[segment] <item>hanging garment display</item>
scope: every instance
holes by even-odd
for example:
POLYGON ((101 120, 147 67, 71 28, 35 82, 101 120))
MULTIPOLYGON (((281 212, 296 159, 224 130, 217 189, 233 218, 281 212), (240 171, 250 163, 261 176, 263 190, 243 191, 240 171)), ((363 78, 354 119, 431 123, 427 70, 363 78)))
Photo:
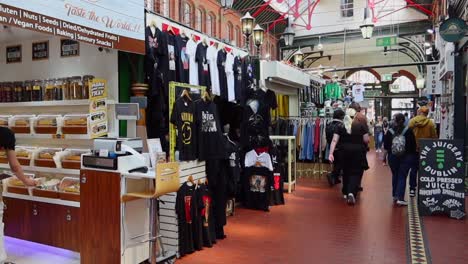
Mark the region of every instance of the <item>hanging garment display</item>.
POLYGON ((178 52, 177 75, 178 73, 177 80, 178 82, 187 83, 189 83, 189 75, 190 59, 186 52, 186 47, 189 40, 188 36, 183 35, 180 35, 176 36, 176 45, 178 48, 178 52))
POLYGON ((205 41, 203 41, 197 45, 196 53, 195 57, 196 61, 198 64, 198 81, 200 86, 205 86, 206 88, 210 89, 210 77, 208 64, 207 57, 207 51, 208 47, 205 41))
POLYGON ((185 97, 181 97, 174 102, 174 104, 171 116, 171 123, 175 125, 177 129, 177 143, 176 148, 179 152, 179 161, 186 161, 195 160, 197 157, 197 137, 195 123, 194 121, 195 107, 194 103, 189 99, 185 97))
POLYGON ((247 208, 260 210, 269 211, 271 187, 273 176, 273 169, 270 155, 265 152, 258 154, 254 149, 246 154, 245 161, 245 169, 243 182, 244 190, 244 203, 247 208))
POLYGON ((180 187, 177 193, 176 201, 176 205, 175 205, 178 222, 179 233, 179 252, 180 256, 184 256, 202 248, 203 241, 202 232, 202 226, 200 214, 201 208, 203 208, 203 201, 197 194, 195 185, 187 182, 180 187))
POLYGON ((212 102, 208 100, 200 100, 196 102, 196 113, 195 117, 198 136, 197 138, 198 144, 198 159, 202 161, 210 159, 223 159, 227 158, 224 149, 224 145, 220 143, 223 142, 223 137, 220 125, 220 122, 216 105, 212 102))
POLYGON ((220 96, 221 94, 220 88, 219 71, 218 73, 217 59, 218 55, 217 44, 214 44, 207 48, 207 58, 209 67, 211 84, 211 91, 213 95, 215 95, 220 96))
POLYGON ((332 100, 342 99, 343 97, 343 92, 341 87, 339 83, 335 82, 331 82, 326 85, 325 84, 324 93, 325 100, 331 99, 332 100))
POLYGON ((196 60, 196 54, 198 43, 198 42, 194 40, 195 36, 191 36, 193 37, 187 42, 186 49, 186 53, 189 58, 189 83, 192 85, 199 85, 198 68, 198 64, 196 60))
POLYGON ((204 184, 199 184, 196 190, 197 192, 197 196, 202 198, 203 206, 200 212, 201 219, 203 232, 203 247, 212 247, 216 243, 216 239, 215 226, 213 212, 213 199, 210 191, 208 187, 205 182, 204 184))
POLYGON ((364 100, 364 94, 365 88, 364 86, 360 84, 355 84, 357 85, 353 85, 352 90, 352 95, 354 99, 354 102, 363 102, 364 100))
MULTIPOLYGON (((226 160, 220 159, 207 159, 206 162, 206 172, 209 184, 210 192, 212 193, 213 203, 213 212, 215 227, 216 239, 225 239, 224 227, 227 222, 226 216, 227 192, 227 175, 226 160)), ((222 146, 224 151, 224 143, 220 142, 215 143, 222 146)))
POLYGON ((225 149, 229 157, 227 161, 227 193, 229 198, 234 198, 238 192, 237 186, 240 181, 240 165, 239 148, 237 144, 230 139, 228 135, 225 135, 226 143, 225 149))
MULTIPOLYGON (((285 167, 285 163, 283 159, 284 155, 283 156, 280 150, 279 151, 280 146, 274 145, 270 152, 272 161, 273 169, 273 181, 271 185, 270 205, 284 205, 284 193, 283 195, 284 187, 283 189, 284 182, 284 178, 287 178, 285 167)), ((286 157, 287 155, 287 146, 286 148, 286 157)))
POLYGON ((170 32, 166 32, 168 47, 168 52, 167 71, 162 74, 166 77, 165 88, 165 92, 167 96, 169 93, 169 82, 173 81, 177 81, 178 77, 177 70, 177 65, 179 64, 180 56, 180 51, 179 53, 180 48, 177 46, 176 35, 174 35, 173 31, 168 31, 170 32))
POLYGON ((159 28, 148 26, 145 30, 145 45, 146 49, 145 60, 145 75, 147 83, 150 85, 150 96, 156 96, 160 95, 162 87, 163 78, 160 70, 159 59, 163 56, 167 56, 167 49, 165 48, 168 43, 164 42, 163 33, 159 28))
POLYGON ((225 48, 218 50, 217 59, 218 75, 219 79, 220 93, 221 98, 225 100, 228 100, 228 95, 227 78, 226 73, 225 66, 227 55, 225 48))
POLYGON ((240 57, 238 56, 237 55, 234 59, 234 64, 233 66, 234 72, 235 100, 238 102, 242 101, 241 100, 241 92, 243 88, 242 85, 243 85, 242 78, 242 62, 240 57))
POLYGON ((235 102, 235 87, 234 68, 234 57, 233 55, 230 51, 226 56, 225 67, 228 95, 228 101, 231 102, 235 102))

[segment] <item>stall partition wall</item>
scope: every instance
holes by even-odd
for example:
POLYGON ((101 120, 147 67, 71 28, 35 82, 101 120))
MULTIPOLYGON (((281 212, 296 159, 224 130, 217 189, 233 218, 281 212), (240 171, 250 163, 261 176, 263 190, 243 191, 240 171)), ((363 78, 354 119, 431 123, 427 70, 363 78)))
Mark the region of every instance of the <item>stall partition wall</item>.
POLYGON ((90 74, 108 81, 109 98, 118 99, 118 54, 117 50, 105 50, 99 51, 98 47, 80 42, 80 56, 60 58, 60 38, 27 30, 10 27, 0 33, 0 82, 5 81, 22 81, 36 79, 58 78, 76 76, 81 76, 90 74), (32 42, 49 41, 49 59, 32 61, 32 42), (22 61, 19 63, 6 64, 6 46, 22 45, 22 61))
MULTIPOLYGON (((162 237, 162 242, 166 251, 179 252, 179 231, 178 226, 177 215, 175 209, 176 193, 171 193, 160 197, 160 208, 159 212, 160 228, 160 234, 162 237)), ((206 177, 205 166, 205 162, 191 161, 193 162, 181 162, 180 165, 181 172, 180 173, 180 184, 187 182, 189 176, 192 175, 194 179, 197 183, 200 178, 203 182, 206 177)))

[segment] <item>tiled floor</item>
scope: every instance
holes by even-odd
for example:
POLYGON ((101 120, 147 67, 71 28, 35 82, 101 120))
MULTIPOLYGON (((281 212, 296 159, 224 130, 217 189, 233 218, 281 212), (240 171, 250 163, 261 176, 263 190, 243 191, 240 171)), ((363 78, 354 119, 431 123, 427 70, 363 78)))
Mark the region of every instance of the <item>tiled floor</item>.
MULTIPOLYGON (((388 167, 384 167, 376 159, 375 154, 371 153, 368 157, 371 169, 365 173, 363 183, 364 191, 355 207, 350 207, 344 203, 338 186, 334 188, 328 188, 325 179, 300 179, 295 193, 286 196, 287 205, 274 207, 268 213, 237 208, 236 216, 229 218, 226 230, 228 237, 210 249, 205 249, 178 260, 179 264, 244 263, 261 264, 265 263, 286 264, 317 263, 336 264, 389 264, 393 263, 398 264, 408 263, 407 240, 407 209, 394 207, 391 198, 391 177, 388 167)), ((432 264, 463 264, 468 263, 467 239, 468 235, 468 220, 457 221, 444 217, 425 217, 422 222, 426 238, 426 244, 429 248, 429 262, 432 256, 432 264)), ((79 254, 10 238, 6 238, 5 242, 9 260, 19 264, 79 264, 79 254)))
POLYGON ((5 237, 5 245, 8 257, 8 261, 14 262, 16 264, 79 264, 79 254, 65 250, 50 247, 38 244, 15 239, 13 238, 5 237))
POLYGON ((406 208, 397 208, 392 205, 391 190, 391 177, 388 167, 383 167, 372 154, 369 159, 371 169, 365 173, 363 184, 364 191, 356 206, 352 207, 345 204, 338 187, 330 189, 324 180, 301 179, 298 184, 297 191, 291 195, 287 195, 287 205, 275 207, 268 213, 242 209, 237 210, 236 216, 230 218, 226 229, 228 238, 209 249, 205 249, 183 258, 177 262, 182 264, 239 263, 331 263, 357 263, 361 264, 374 263, 384 264, 397 263, 407 263, 406 242, 407 213, 406 208))

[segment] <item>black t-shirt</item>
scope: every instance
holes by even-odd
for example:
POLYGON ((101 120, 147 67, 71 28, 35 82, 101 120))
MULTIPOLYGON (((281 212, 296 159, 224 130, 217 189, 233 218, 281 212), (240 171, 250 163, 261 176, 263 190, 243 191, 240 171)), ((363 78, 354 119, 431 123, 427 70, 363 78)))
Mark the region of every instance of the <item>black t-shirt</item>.
POLYGON ((220 126, 220 122, 216 105, 210 101, 199 100, 195 102, 196 106, 196 111, 195 120, 198 134, 197 138, 198 144, 198 159, 202 161, 206 160, 217 159, 227 159, 223 144, 224 140, 220 126))
POLYGON ((197 143, 195 123, 194 121, 195 107, 193 102, 187 99, 183 98, 179 98, 174 102, 174 106, 172 112, 170 121, 177 127, 178 134, 177 139, 177 148, 179 151, 179 159, 182 161, 188 161, 197 159, 196 154, 197 143))
POLYGON ((242 64, 241 60, 239 56, 236 56, 234 60, 233 71, 234 69, 235 88, 235 98, 237 102, 240 102, 241 98, 242 86, 243 82, 242 81, 242 64))
POLYGON ((4 127, 0 127, 0 148, 2 148, 6 150, 14 150, 16 142, 14 132, 9 129, 10 128, 4 127))
MULTIPOLYGON (((167 39, 164 33, 157 28, 155 29, 155 33, 151 32, 151 27, 146 27, 145 32, 145 45, 146 49, 145 60, 145 73, 146 81, 150 86, 151 91, 149 96, 160 96, 162 91, 162 86, 164 83, 162 72, 167 68, 160 63, 165 62, 167 57, 167 39)), ((161 104, 157 104, 161 107, 164 106, 161 104)))
POLYGON ((189 83, 189 58, 186 53, 186 45, 189 39, 189 38, 178 35, 175 40, 176 40, 176 44, 178 48, 179 56, 177 67, 177 71, 178 75, 177 77, 177 81, 184 83, 189 83))
POLYGON ((222 49, 218 51, 217 60, 217 64, 218 74, 220 86, 220 97, 225 100, 228 100, 227 75, 226 77, 225 65, 227 53, 224 49, 222 49))
POLYGON ((168 82, 177 80, 177 67, 180 55, 178 46, 177 45, 176 36, 169 33, 165 33, 167 34, 168 54, 168 70, 167 75, 168 73, 167 80, 168 82))
POLYGON ((247 208, 268 211, 270 202, 271 185, 273 176, 273 173, 265 167, 246 167, 245 170, 243 183, 245 196, 245 205, 247 208))
POLYGON ((199 84, 201 86, 205 86, 210 89, 210 77, 208 64, 207 59, 207 48, 209 47, 202 42, 197 45, 195 60, 198 64, 198 68, 199 84))
POLYGON ((283 188, 285 175, 281 175, 284 173, 281 153, 278 148, 279 147, 274 146, 270 151, 273 167, 274 168, 273 175, 273 180, 271 186, 270 205, 281 205, 285 203, 284 201, 283 188))

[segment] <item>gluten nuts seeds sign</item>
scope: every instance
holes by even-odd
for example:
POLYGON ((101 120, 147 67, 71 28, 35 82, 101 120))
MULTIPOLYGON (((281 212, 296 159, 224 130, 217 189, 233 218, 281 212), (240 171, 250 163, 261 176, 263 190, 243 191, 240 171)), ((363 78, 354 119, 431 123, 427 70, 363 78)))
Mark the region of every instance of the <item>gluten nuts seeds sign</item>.
POLYGON ((420 215, 447 214, 452 218, 461 219, 465 217, 465 191, 464 182, 465 178, 464 171, 464 163, 463 142, 455 140, 420 140, 421 145, 418 190, 418 204, 420 215))
POLYGON ((49 34, 104 47, 106 48, 117 49, 137 53, 144 54, 144 0, 138 0, 117 1, 113 0, 51 0, 47 1, 41 0, 2 0, 0 4, 0 24, 4 24, 49 34))

